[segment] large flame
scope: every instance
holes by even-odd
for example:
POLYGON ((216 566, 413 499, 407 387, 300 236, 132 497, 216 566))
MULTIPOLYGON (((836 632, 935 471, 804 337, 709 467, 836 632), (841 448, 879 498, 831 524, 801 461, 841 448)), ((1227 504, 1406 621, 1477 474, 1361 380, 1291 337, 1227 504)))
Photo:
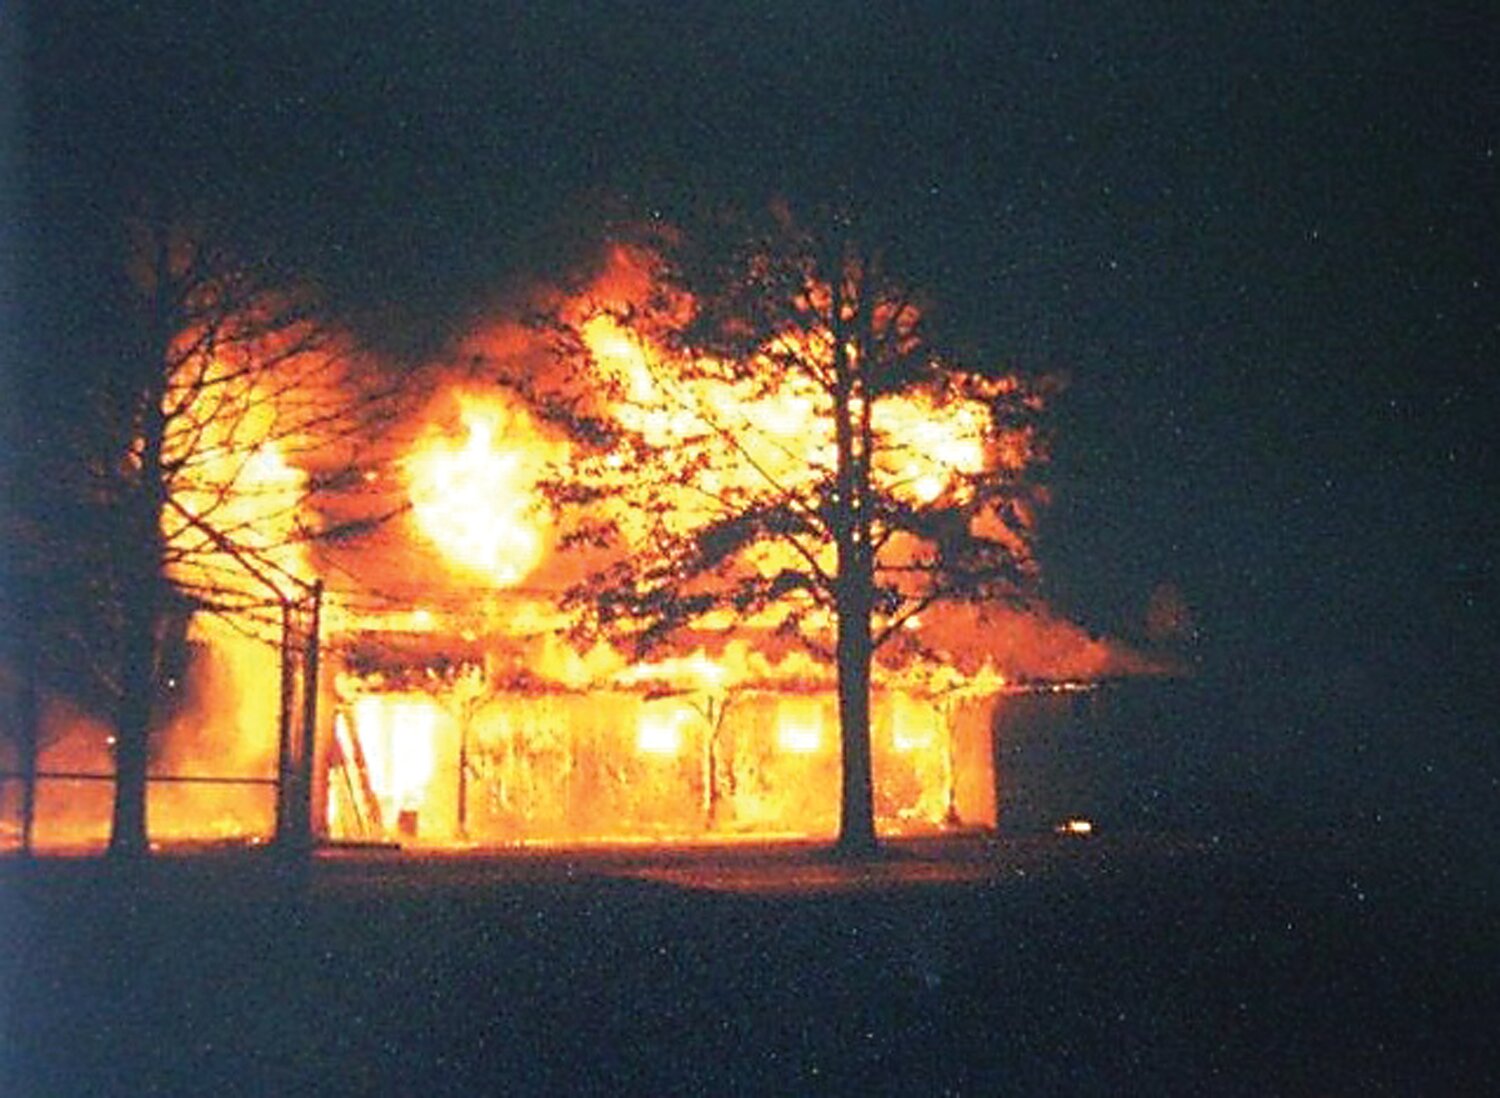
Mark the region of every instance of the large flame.
POLYGON ((434 769, 434 736, 442 715, 439 705, 429 696, 418 694, 389 696, 365 695, 353 706, 353 718, 385 818, 396 821, 402 812, 418 812, 423 805, 434 769))
POLYGON ((540 439, 528 414, 498 397, 460 396, 459 432, 432 432, 405 461, 413 512, 420 529, 452 565, 501 586, 514 586, 527 577, 542 559, 547 544, 548 514, 536 488, 553 448, 540 439))
MULTIPOLYGON (((777 363, 790 355, 817 364, 832 354, 813 334, 789 331, 770 340, 757 360, 774 385, 703 359, 687 365, 643 335, 627 330, 612 314, 600 312, 581 322, 578 331, 613 398, 609 411, 624 428, 640 433, 650 446, 668 455, 685 446, 704 447, 683 474, 681 498, 670 519, 688 529, 744 499, 739 493, 761 491, 774 484, 777 491, 798 492, 835 467, 835 442, 829 394, 805 372, 789 371, 777 363)), ((917 504, 929 504, 958 489, 966 478, 991 469, 1017 471, 1036 457, 1030 430, 999 427, 983 399, 920 388, 882 398, 871 410, 876 462, 871 474, 877 489, 917 504)), ((994 392, 1008 383, 990 383, 994 392)))
POLYGON ((204 351, 182 362, 167 390, 168 428, 163 447, 163 465, 169 470, 168 501, 161 520, 170 577, 212 602, 218 599, 263 599, 292 591, 291 575, 307 575, 305 547, 298 524, 309 481, 305 472, 289 464, 283 452, 291 438, 278 409, 279 381, 204 351))
MULTIPOLYGON (((387 834, 399 800, 423 817, 415 832, 427 840, 779 834, 826 834, 836 825, 838 749, 835 668, 753 621, 751 639, 711 631, 697 642, 649 661, 634 660, 602 643, 585 652, 558 639, 567 619, 515 593, 485 627, 462 626, 471 675, 453 679, 431 614, 420 631, 434 637, 413 660, 426 677, 415 681, 399 656, 392 669, 344 677, 343 767, 362 755, 363 776, 333 783, 347 801, 338 818, 355 819, 354 791, 368 783, 387 834), (419 726, 438 747, 393 768, 393 730, 419 726), (435 701, 417 722, 413 686, 418 680, 435 701)), ((774 368, 788 354, 827 355, 807 333, 786 333, 765 347, 763 379, 707 359, 685 362, 608 311, 579 316, 576 327, 596 372, 598 411, 645 442, 678 479, 672 506, 648 514, 625 511, 627 453, 607 453, 583 475, 599 476, 597 508, 635 541, 650 537, 655 523, 686 532, 730 512, 771 481, 791 491, 805 491, 832 469, 836 457, 828 393, 807 375, 774 368), (677 470, 669 464, 691 450, 696 456, 677 470)), ((457 417, 442 410, 404 463, 414 515, 424 536, 459 570, 510 589, 535 573, 550 552, 551 530, 538 483, 570 458, 514 399, 464 388, 457 393, 457 417)), ((983 723, 955 701, 971 678, 987 694, 1004 676, 984 666, 923 681, 890 682, 880 688, 875 717, 882 825, 887 830, 992 820, 994 799, 983 723)), ((928 388, 884 399, 871 411, 880 456, 873 473, 882 489, 916 504, 933 503, 987 469, 1025 464, 1024 439, 1005 439, 984 400, 928 388)), ((769 572, 787 565, 788 548, 770 541, 746 551, 743 564, 769 572)))
MULTIPOLYGON (((730 638, 719 619, 700 620, 695 639, 645 662, 598 641, 586 652, 563 639, 569 620, 544 596, 549 574, 530 590, 487 605, 488 624, 474 625, 472 606, 424 622, 421 650, 342 683, 347 728, 364 747, 366 778, 383 801, 415 774, 430 782, 419 803, 423 838, 573 839, 651 835, 826 834, 836 825, 839 756, 834 666, 777 634, 775 619, 744 621, 749 634, 730 638), (382 762, 398 710, 408 711, 418 682, 437 701, 430 724, 438 756, 395 774, 382 762), (478 692, 459 697, 454 658, 477 676, 478 692), (468 645, 440 643, 446 627, 468 645)), ((648 324, 627 324, 632 298, 651 293, 649 279, 628 258, 565 313, 589 355, 588 408, 649 449, 666 489, 666 506, 632 511, 627 476, 641 455, 621 449, 597 456, 573 455, 543 437, 526 408, 512 397, 460 388, 457 417, 435 408, 434 422, 405 463, 412 507, 422 533, 458 570, 508 589, 538 574, 555 541, 538 484, 561 469, 588 481, 596 511, 637 546, 665 530, 688 536, 704 524, 734 515, 764 490, 813 495, 835 467, 832 397, 810 372, 786 368, 788 357, 827 366, 834 352, 815 327, 774 336, 755 354, 753 370, 669 350, 648 324)), ((874 723, 878 810, 885 830, 993 822, 994 790, 985 714, 1007 675, 989 661, 877 669, 874 723)), ((871 407, 876 488, 913 506, 964 502, 976 475, 1018 472, 1035 457, 1028 432, 996 423, 990 401, 1008 382, 930 383, 883 397, 871 407)), ((742 549, 737 565, 770 575, 796 562, 793 549, 773 539, 742 549)), ((804 621, 832 627, 826 609, 805 608, 804 621)), ((834 568, 831 545, 814 546, 821 568, 834 568)), ((906 623, 920 633, 936 610, 906 623)))

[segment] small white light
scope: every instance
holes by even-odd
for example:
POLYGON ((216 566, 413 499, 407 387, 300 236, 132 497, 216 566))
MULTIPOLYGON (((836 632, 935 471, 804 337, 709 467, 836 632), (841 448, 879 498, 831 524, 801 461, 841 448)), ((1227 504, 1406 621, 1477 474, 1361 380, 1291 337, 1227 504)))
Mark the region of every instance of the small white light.
POLYGON ((789 723, 778 726, 777 741, 780 749, 791 754, 809 754, 817 751, 821 743, 821 729, 813 724, 789 723))
POLYGON ((683 749, 683 726, 686 722, 686 714, 680 711, 661 712, 648 710, 640 714, 637 723, 636 745, 638 751, 644 754, 659 756, 674 756, 683 749))

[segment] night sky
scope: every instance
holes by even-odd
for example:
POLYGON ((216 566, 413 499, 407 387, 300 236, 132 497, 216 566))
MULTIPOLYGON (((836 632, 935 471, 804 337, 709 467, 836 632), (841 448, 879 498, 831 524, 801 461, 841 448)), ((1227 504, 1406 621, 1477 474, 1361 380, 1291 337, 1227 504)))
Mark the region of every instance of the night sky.
MULTIPOLYGON (((23 305, 11 315, 9 404, 23 408, 35 373, 65 390, 73 357, 108 342, 96 303, 110 274, 111 228, 137 182, 232 196, 393 357, 429 354, 511 289, 576 262, 607 214, 667 218, 704 202, 843 196, 874 211, 894 247, 974 353, 1069 378, 1053 412, 1056 438, 1043 557, 1048 598, 1071 617, 1111 635, 1140 638, 1151 592, 1171 584, 1193 614, 1191 657, 1204 681, 1222 683, 1227 707, 1256 713, 1258 767, 1283 756, 1285 773, 1358 774, 1355 801, 1409 797, 1439 812, 1458 779, 1496 801, 1493 703, 1496 524, 1486 485, 1498 483, 1493 425, 1499 408, 1500 32, 1481 4, 1166 4, 612 4, 337 4, 291 15, 301 5, 41 4, 4 16, 6 83, 22 94, 5 119, 10 203, 20 229, 5 250, 23 305)), ((8 460, 23 466, 43 427, 13 420, 8 460)), ((1239 757, 1209 729, 1204 754, 1239 757)))

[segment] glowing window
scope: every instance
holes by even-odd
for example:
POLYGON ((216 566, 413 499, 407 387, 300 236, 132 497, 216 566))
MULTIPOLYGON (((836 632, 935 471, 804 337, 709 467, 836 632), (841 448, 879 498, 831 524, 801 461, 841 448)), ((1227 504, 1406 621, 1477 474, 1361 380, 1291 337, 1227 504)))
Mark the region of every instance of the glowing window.
POLYGON ((823 710, 817 698, 794 698, 782 700, 778 707, 777 734, 777 743, 780 750, 794 754, 810 754, 819 750, 823 740, 823 710))
POLYGON ((670 756, 680 753, 684 741, 683 729, 689 715, 681 709, 648 708, 641 711, 637 724, 636 742, 637 750, 644 754, 670 756))
POLYGON ((434 738, 439 721, 439 710, 435 702, 427 698, 407 696, 365 695, 357 700, 353 708, 353 722, 366 758, 372 784, 386 811, 418 808, 424 800, 436 764, 434 738))

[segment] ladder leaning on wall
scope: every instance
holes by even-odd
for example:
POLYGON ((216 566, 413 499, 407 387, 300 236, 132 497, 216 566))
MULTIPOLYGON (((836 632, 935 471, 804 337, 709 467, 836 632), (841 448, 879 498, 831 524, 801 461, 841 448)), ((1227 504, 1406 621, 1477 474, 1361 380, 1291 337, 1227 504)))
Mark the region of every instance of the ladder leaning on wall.
POLYGON ((361 745, 344 715, 335 718, 333 745, 330 754, 330 766, 344 801, 349 806, 351 819, 345 838, 376 839, 384 837, 384 823, 379 802, 371 782, 366 759, 361 745))

